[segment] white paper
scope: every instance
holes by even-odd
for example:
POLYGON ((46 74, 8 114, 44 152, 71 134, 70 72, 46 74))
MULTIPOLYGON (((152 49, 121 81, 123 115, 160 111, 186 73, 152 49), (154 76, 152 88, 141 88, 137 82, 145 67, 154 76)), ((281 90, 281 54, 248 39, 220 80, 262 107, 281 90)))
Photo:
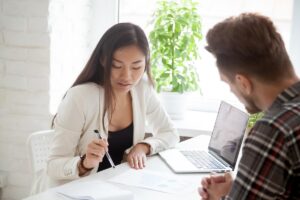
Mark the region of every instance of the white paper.
POLYGON ((68 184, 61 186, 56 189, 56 192, 61 195, 70 199, 79 200, 132 200, 133 196, 132 192, 126 190, 120 189, 120 188, 109 183, 108 183, 101 181, 81 181, 77 182, 72 182, 68 184))
POLYGON ((174 176, 167 175, 154 171, 147 170, 143 169, 144 170, 137 170, 131 169, 119 175, 115 176, 108 180, 112 182, 119 183, 131 186, 140 187, 157 191, 174 194, 180 194, 190 192, 194 190, 193 186, 192 188, 192 183, 174 176))

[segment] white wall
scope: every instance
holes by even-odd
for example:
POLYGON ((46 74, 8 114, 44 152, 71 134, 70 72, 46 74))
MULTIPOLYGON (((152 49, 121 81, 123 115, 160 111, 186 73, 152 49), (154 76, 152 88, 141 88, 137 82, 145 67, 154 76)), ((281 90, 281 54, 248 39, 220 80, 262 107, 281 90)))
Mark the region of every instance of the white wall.
POLYGON ((86 63, 103 33, 112 25, 117 22, 117 0, 51 0, 50 7, 51 46, 51 67, 50 92, 51 96, 50 103, 50 110, 52 114, 56 113, 57 107, 61 100, 66 90, 70 87, 86 63))
POLYGON ((48 0, 0 0, 0 170, 1 174, 6 176, 6 184, 2 191, 2 199, 7 200, 20 199, 28 194, 31 177, 27 158, 26 145, 26 139, 30 133, 37 130, 49 128, 49 113, 48 109, 49 101, 49 50, 50 42, 47 28, 48 6, 48 0))
POLYGON ((2 183, 2 176, 6 179, 5 186, 1 188, 0 199, 5 200, 15 200, 24 198, 28 195, 32 177, 29 167, 26 145, 27 138, 31 132, 45 129, 49 129, 52 116, 49 111, 50 97, 56 94, 54 90, 49 90, 65 82, 67 76, 71 82, 77 74, 72 74, 68 72, 80 72, 87 58, 104 31, 116 21, 116 0, 0 0, 0 188, 2 183), (48 17, 52 23, 48 31, 48 17), (61 35, 65 38, 58 39, 61 35))
POLYGON ((294 0, 294 4, 292 22, 292 27, 290 43, 290 53, 291 59, 293 64, 296 69, 297 74, 300 76, 300 35, 300 1, 294 0))

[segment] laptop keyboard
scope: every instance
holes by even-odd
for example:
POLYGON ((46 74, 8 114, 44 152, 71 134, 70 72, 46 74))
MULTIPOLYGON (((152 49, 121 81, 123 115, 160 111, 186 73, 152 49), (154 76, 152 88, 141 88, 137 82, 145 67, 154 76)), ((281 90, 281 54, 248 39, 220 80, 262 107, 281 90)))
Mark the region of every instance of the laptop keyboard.
POLYGON ((198 168, 205 169, 221 169, 225 168, 224 165, 223 165, 215 159, 215 158, 205 151, 181 151, 182 154, 192 163, 198 168))

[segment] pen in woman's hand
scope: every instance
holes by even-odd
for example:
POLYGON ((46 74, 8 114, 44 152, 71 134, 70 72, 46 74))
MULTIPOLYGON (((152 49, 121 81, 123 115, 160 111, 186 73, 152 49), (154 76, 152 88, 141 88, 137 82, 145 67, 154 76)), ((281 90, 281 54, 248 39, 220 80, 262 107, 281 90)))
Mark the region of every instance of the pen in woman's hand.
MULTIPOLYGON (((108 151, 105 151, 105 154, 110 164, 114 169, 115 167, 115 165, 110 155, 109 155, 108 151)), ((97 135, 99 139, 103 139, 100 134, 98 130, 94 130, 94 131, 97 135)))

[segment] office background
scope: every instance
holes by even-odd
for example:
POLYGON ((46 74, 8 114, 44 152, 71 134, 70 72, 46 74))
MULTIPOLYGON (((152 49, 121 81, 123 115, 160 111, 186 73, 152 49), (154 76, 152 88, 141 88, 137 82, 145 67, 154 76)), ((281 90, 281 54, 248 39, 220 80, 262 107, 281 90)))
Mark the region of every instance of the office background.
MULTIPOLYGON (((62 95, 69 86, 81 69, 101 34, 111 25, 122 19, 118 10, 126 0, 0 0, 0 185, 1 193, 0 199, 5 200, 21 199, 28 195, 32 175, 29 168, 26 141, 30 133, 40 130, 49 129, 51 118, 57 107, 62 95)), ((282 23, 284 37, 294 64, 298 72, 300 71, 300 25, 300 1, 287 0, 251 0, 253 4, 262 4, 266 12, 270 14, 273 19, 282 23)), ((229 13, 223 5, 222 9, 217 11, 218 16, 206 14, 210 17, 209 20, 216 20, 238 13, 229 13)), ((236 7, 233 5, 247 5, 250 1, 229 0, 226 7, 236 7)), ((201 20, 206 20, 204 13, 201 20)), ((130 3, 125 3, 124 9, 130 3)), ((122 16, 127 16, 124 10, 122 16)), ((146 2, 143 7, 148 8, 146 2)))

